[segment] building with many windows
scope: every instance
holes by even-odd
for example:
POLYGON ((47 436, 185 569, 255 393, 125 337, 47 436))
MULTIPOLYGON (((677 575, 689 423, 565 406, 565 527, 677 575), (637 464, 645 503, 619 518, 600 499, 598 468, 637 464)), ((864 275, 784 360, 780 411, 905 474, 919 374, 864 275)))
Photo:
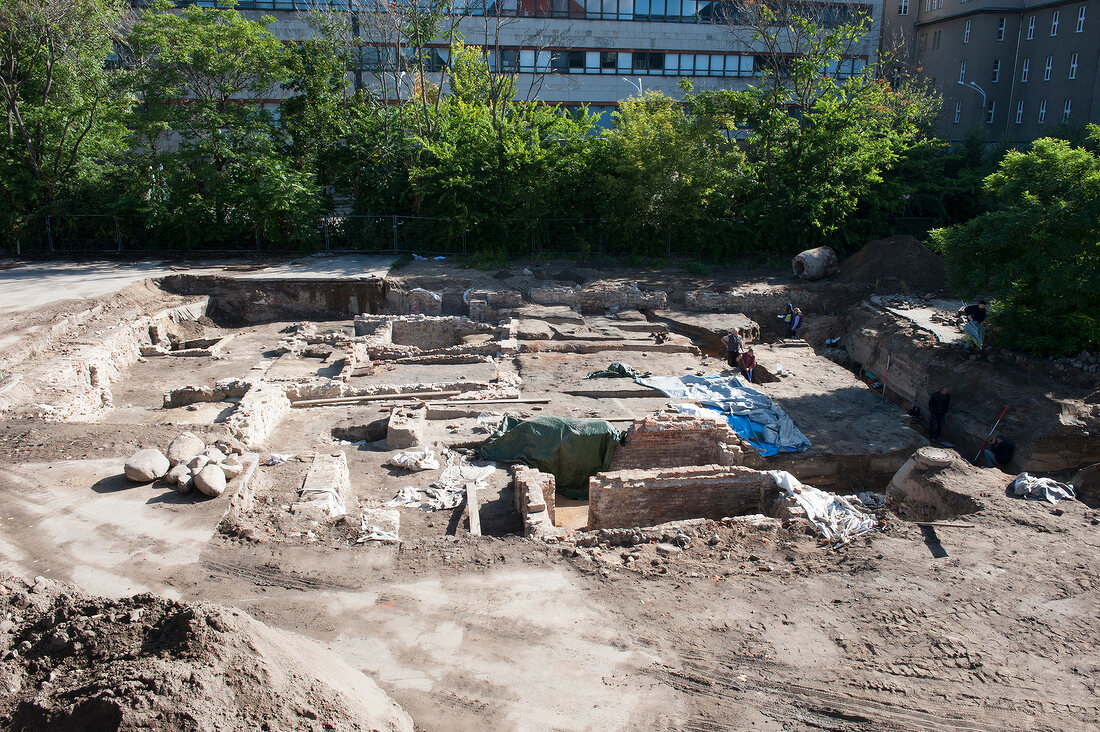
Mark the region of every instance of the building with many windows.
MULTIPOLYGON (((451 16, 466 43, 490 48, 490 60, 497 68, 517 73, 517 97, 570 105, 587 104, 595 110, 607 110, 639 90, 656 90, 679 97, 678 82, 687 77, 698 90, 745 87, 767 61, 740 18, 747 5, 720 0, 471 0, 461 5, 461 12, 451 16)), ((372 0, 238 0, 236 8, 249 17, 271 14, 277 19, 271 30, 286 40, 295 40, 310 32, 302 14, 323 2, 326 12, 348 12, 358 48, 359 67, 354 82, 368 87, 386 83, 386 70, 396 68, 395 57, 408 51, 395 42, 384 18, 376 24, 362 5, 372 0)), ((788 2, 791 7, 803 8, 824 25, 834 26, 860 13, 873 17, 871 31, 830 71, 842 77, 858 71, 874 61, 878 48, 882 4, 875 2, 788 2)), ((444 38, 428 44, 427 72, 437 74, 448 61, 449 47, 444 38)), ((391 74, 391 86, 412 86, 412 75, 391 74)), ((211 0, 200 0, 197 5, 213 5, 211 0)))
POLYGON ((1056 0, 1052 2, 969 0, 912 0, 917 6, 902 0, 897 8, 890 6, 884 25, 909 34, 911 62, 921 74, 932 82, 945 99, 938 130, 945 138, 959 140, 969 128, 980 126, 992 141, 1016 142, 1036 139, 1058 124, 1100 123, 1100 0, 1056 0))

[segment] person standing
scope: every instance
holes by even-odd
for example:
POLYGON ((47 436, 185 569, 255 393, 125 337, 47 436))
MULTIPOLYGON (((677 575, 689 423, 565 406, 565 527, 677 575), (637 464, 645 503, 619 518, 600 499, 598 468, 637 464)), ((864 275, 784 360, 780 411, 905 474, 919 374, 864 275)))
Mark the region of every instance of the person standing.
POLYGON ((963 310, 964 315, 969 319, 964 328, 964 333, 977 345, 980 350, 983 346, 984 337, 982 326, 987 313, 987 302, 982 299, 976 304, 968 306, 963 310))
POLYGON ((738 328, 733 328, 730 334, 725 336, 720 340, 727 345, 727 363, 731 369, 737 369, 741 368, 742 354, 744 347, 744 341, 738 328))
POLYGON ((939 391, 935 393, 930 397, 928 405, 929 409, 929 438, 934 441, 939 441, 941 436, 945 421, 946 415, 950 405, 950 396, 946 387, 942 387, 939 391))
POLYGON ((798 330, 802 326, 803 318, 802 312, 800 308, 794 308, 788 326, 787 338, 797 338, 798 330))
POLYGON ((756 364, 756 359, 754 353, 753 348, 749 347, 742 357, 741 366, 741 375, 750 383, 752 383, 753 375, 753 370, 756 364))

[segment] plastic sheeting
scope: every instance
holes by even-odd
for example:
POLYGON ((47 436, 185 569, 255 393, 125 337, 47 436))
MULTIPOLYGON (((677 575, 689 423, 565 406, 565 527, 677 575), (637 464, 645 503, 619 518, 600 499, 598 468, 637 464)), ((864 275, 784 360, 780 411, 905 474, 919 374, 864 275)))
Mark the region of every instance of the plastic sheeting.
POLYGON ((1054 505, 1061 500, 1076 500, 1076 493, 1072 486, 1045 477, 1033 476, 1025 472, 1017 476, 1011 485, 1015 495, 1034 500, 1045 500, 1054 505))
POLYGON ((386 506, 397 507, 405 506, 418 508, 424 511, 444 510, 458 508, 465 496, 466 486, 472 483, 477 490, 488 489, 488 480, 495 470, 493 466, 473 466, 462 456, 457 453, 446 451, 447 466, 436 480, 429 487, 421 489, 411 486, 404 487, 386 506))
POLYGON ((554 475, 557 487, 568 495, 579 497, 587 496, 588 478, 598 472, 607 470, 624 433, 605 420, 544 417, 523 420, 513 417, 506 417, 500 427, 478 451, 483 459, 512 463, 521 463, 554 475))
POLYGON ((432 470, 439 469, 440 465, 433 451, 428 448, 423 448, 419 450, 399 452, 388 460, 386 464, 414 471, 432 470))
MULTIPOLYGON (((810 441, 798 429, 788 415, 765 394, 746 385, 737 377, 703 376, 670 377, 637 378, 636 383, 656 389, 674 399, 693 400, 724 414, 731 428, 754 447, 763 456, 773 455, 781 451, 798 452, 810 448, 810 441)), ((680 411, 687 411, 677 406, 680 411)))
POLYGON ((809 520, 817 526, 826 540, 833 542, 835 546, 846 543, 856 537, 878 527, 877 519, 873 516, 860 511, 844 498, 803 484, 787 471, 764 471, 775 480, 778 487, 797 502, 806 513, 809 520))

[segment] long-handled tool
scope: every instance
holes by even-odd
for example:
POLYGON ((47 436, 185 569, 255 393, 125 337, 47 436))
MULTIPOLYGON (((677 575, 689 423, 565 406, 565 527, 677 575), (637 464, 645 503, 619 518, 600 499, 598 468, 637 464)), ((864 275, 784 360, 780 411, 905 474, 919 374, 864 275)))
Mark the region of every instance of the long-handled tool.
POLYGON ((986 445, 992 436, 1004 415, 1007 412, 1008 406, 1006 405, 999 416, 983 442, 981 447, 971 463, 977 463, 978 459, 982 454, 986 445))

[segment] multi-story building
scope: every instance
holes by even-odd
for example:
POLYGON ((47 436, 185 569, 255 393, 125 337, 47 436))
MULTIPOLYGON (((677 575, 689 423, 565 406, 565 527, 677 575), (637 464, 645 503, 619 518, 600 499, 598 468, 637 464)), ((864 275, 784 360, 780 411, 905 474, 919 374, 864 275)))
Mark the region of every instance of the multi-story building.
MULTIPOLYGON (((697 89, 744 88, 766 63, 762 48, 751 39, 751 30, 739 21, 749 5, 727 0, 471 0, 460 2, 461 16, 455 20, 465 43, 490 47, 492 64, 517 74, 517 96, 570 105, 587 104, 594 110, 609 109, 631 94, 652 89, 677 97, 679 81, 688 77, 697 89)), ((326 10, 353 14, 359 19, 353 24, 361 66, 355 81, 366 86, 380 83, 379 70, 392 65, 396 47, 385 39, 385 22, 375 28, 363 10, 371 0, 239 0, 236 7, 251 18, 270 13, 277 18, 272 31, 289 41, 310 32, 301 14, 323 2, 326 10)), ((882 0, 863 2, 799 2, 791 7, 803 8, 824 24, 833 26, 860 13, 872 16, 871 32, 858 42, 831 71, 843 78, 873 62, 878 50, 882 0)), ((432 50, 428 70, 436 73, 448 60, 449 47, 444 41, 428 44, 432 50)), ((199 0, 198 5, 212 5, 214 0, 199 0)))
POLYGON ((938 130, 945 138, 959 140, 970 127, 982 127, 991 141, 1020 142, 1035 139, 1059 124, 1081 125, 1100 122, 1100 0, 1057 0, 1037 3, 1029 0, 919 0, 919 7, 911 7, 908 0, 898 0, 899 8, 890 7, 886 27, 907 28, 912 44, 912 64, 944 97, 938 130))

